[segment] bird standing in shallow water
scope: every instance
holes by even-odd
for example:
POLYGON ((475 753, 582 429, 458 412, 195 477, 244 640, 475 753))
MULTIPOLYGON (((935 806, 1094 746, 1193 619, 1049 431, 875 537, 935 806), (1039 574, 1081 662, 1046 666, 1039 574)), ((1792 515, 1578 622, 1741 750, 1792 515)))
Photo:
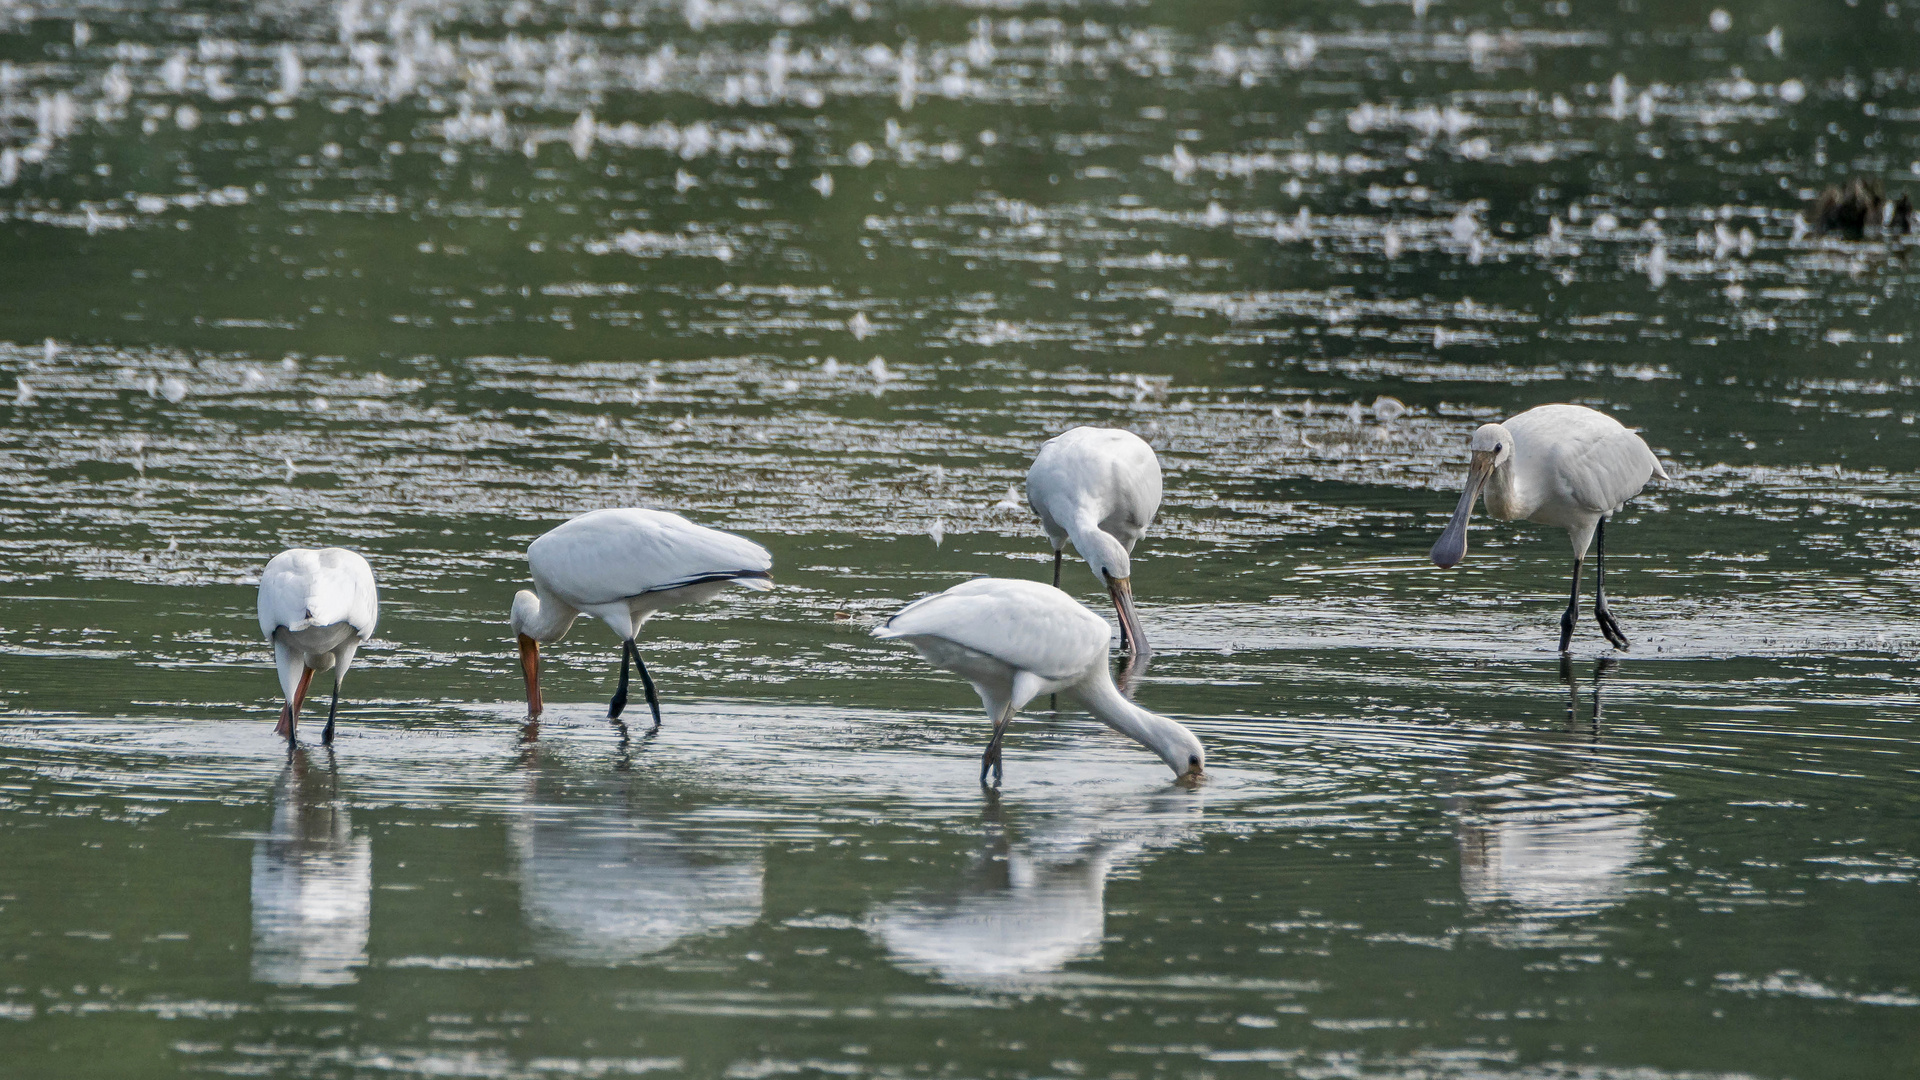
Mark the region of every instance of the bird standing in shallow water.
POLYGON ((1570 598, 1561 623, 1560 651, 1566 652, 1577 617, 1583 561, 1597 537, 1595 617, 1607 639, 1623 651, 1631 645, 1608 608, 1604 590, 1604 527, 1606 520, 1653 478, 1670 479, 1643 439, 1607 415, 1580 405, 1550 404, 1531 409, 1500 424, 1487 424, 1474 431, 1470 443, 1471 457, 1464 490, 1453 516, 1429 554, 1434 564, 1449 569, 1466 557, 1467 528, 1475 500, 1483 492, 1487 514, 1498 520, 1524 520, 1567 529, 1573 550, 1574 568, 1570 598))
POLYGON ((637 666, 656 729, 660 726, 659 698, 634 641, 642 625, 662 608, 708 600, 733 585, 761 592, 772 588, 771 556, 763 547, 737 535, 697 525, 671 512, 630 508, 593 511, 570 520, 533 541, 527 552, 535 589, 516 593, 509 620, 518 642, 531 721, 544 711, 539 684, 539 644, 560 640, 581 613, 600 619, 622 640, 622 664, 618 688, 609 706, 609 719, 618 720, 627 702, 630 666, 637 666))
POLYGON ((275 733, 294 741, 299 713, 314 673, 334 670, 334 691, 321 741, 328 745, 333 741, 340 688, 357 648, 372 636, 378 619, 378 598, 373 574, 364 557, 338 547, 318 549, 290 548, 273 558, 261 574, 257 606, 260 628, 273 647, 285 701, 275 733))
POLYGON ((936 667, 962 674, 978 693, 994 728, 981 762, 981 782, 985 785, 990 771, 996 784, 1002 778, 1001 745, 1013 715, 1039 694, 1065 691, 1078 696, 1098 720, 1158 754, 1181 778, 1202 776, 1205 753, 1198 739, 1184 726, 1134 705, 1118 691, 1107 669, 1109 637, 1106 621, 1059 589, 1028 581, 980 577, 909 605, 872 632, 878 638, 904 640, 936 667))
POLYGON ((1162 476, 1156 454, 1144 440, 1128 431, 1084 426, 1072 429, 1044 443, 1027 475, 1027 496, 1054 548, 1053 585, 1059 587, 1063 548, 1069 539, 1113 600, 1120 627, 1121 647, 1142 658, 1151 651, 1134 610, 1129 554, 1155 518, 1162 498, 1162 476))

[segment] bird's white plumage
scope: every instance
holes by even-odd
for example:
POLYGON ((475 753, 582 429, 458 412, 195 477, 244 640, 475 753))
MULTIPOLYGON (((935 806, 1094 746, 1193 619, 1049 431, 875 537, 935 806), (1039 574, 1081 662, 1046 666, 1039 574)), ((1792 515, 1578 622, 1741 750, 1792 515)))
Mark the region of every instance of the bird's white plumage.
POLYGON ((649 509, 625 508, 593 511, 566 522, 533 541, 527 553, 535 590, 517 594, 509 620, 516 633, 544 643, 560 639, 581 612, 598 618, 623 639, 633 637, 648 618, 665 607, 708 600, 733 585, 755 590, 771 589, 771 556, 764 547, 737 535, 695 524, 673 513, 649 509))
POLYGON ((1164 492, 1160 466, 1152 447, 1138 436, 1125 430, 1082 426, 1071 429, 1043 444, 1027 476, 1027 498, 1057 552, 1070 540, 1104 586, 1107 577, 1130 577, 1130 553, 1156 516, 1164 492))
POLYGON ((379 614, 377 592, 371 568, 363 557, 349 550, 335 547, 320 549, 291 548, 274 557, 261 574, 257 608, 262 636, 272 641, 280 628, 296 633, 345 625, 363 642, 373 635, 379 614))
POLYGON ((288 706, 292 705, 305 669, 321 672, 336 669, 336 687, 343 681, 356 649, 373 635, 378 619, 378 595, 372 571, 366 560, 355 552, 336 547, 320 549, 292 548, 274 557, 262 572, 256 609, 263 636, 274 645, 276 666, 288 706))
POLYGON ((1205 754, 1198 740, 1185 727, 1136 706, 1117 691, 1107 667, 1109 634, 1107 622, 1061 590, 1039 582, 985 578, 969 581, 911 604, 873 631, 875 637, 908 642, 932 665, 963 675, 979 694, 989 716, 998 726, 1039 694, 1065 692, 1078 696, 1098 720, 1156 752, 1177 774, 1200 773, 1205 754))
MULTIPOLYGON (((1581 405, 1551 404, 1534 408, 1502 423, 1485 424, 1472 433, 1466 481, 1452 516, 1429 552, 1430 560, 1443 569, 1458 565, 1467 555, 1469 523, 1477 497, 1483 499, 1489 517, 1502 520, 1520 519, 1566 529, 1574 559, 1574 571, 1567 609, 1561 618, 1561 651, 1567 650, 1577 620, 1582 566, 1596 535, 1602 535, 1605 521, 1654 477, 1669 478, 1645 440, 1610 417, 1581 405)), ((1595 586, 1594 616, 1610 643, 1623 650, 1631 646, 1604 597, 1604 543, 1595 586)))
POLYGON ((1521 413, 1500 425, 1513 435, 1512 459, 1495 470, 1484 491, 1488 515, 1503 520, 1524 520, 1591 533, 1593 522, 1619 509, 1653 478, 1669 478, 1644 439, 1608 415, 1580 406, 1550 403, 1521 413))
POLYGON ((583 610, 693 583, 719 575, 770 572, 773 560, 765 548, 740 536, 695 524, 678 515, 659 510, 624 508, 593 511, 572 519, 534 540, 527 553, 534 580, 567 604, 583 610))
POLYGON ((938 639, 994 659, 1014 669, 1027 671, 1046 679, 1067 680, 1076 678, 1107 658, 1110 632, 1107 622, 1060 590, 1040 582, 980 577, 910 604, 874 632, 880 638, 938 639))

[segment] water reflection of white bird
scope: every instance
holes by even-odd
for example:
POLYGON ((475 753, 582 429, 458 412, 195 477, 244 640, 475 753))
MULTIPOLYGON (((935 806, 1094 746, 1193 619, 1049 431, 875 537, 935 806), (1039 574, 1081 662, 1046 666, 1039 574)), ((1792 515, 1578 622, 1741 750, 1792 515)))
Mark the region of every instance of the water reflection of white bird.
POLYGON ((378 596, 372 572, 364 557, 342 548, 307 549, 295 547, 274 557, 261 574, 257 606, 260 629, 272 645, 285 701, 276 733, 294 740, 299 713, 314 673, 334 670, 334 685, 327 723, 322 734, 322 743, 332 743, 340 689, 357 648, 372 636, 378 619, 378 596))
POLYGON ((1574 554, 1574 569, 1569 602, 1561 622, 1560 651, 1566 652, 1577 617, 1583 561, 1597 536, 1595 618, 1609 641, 1622 650, 1631 645, 1609 610, 1604 593, 1604 527, 1606 520, 1653 478, 1670 479, 1644 440, 1608 415, 1578 405, 1552 404, 1539 406, 1499 424, 1487 424, 1474 431, 1470 443, 1471 458, 1464 490, 1453 516, 1429 554, 1434 564, 1447 569, 1459 563, 1467 553, 1467 528, 1476 497, 1484 490, 1486 512, 1496 520, 1524 520, 1567 529, 1574 554))
POLYGON ((1027 496, 1054 548, 1053 585, 1060 585, 1063 548, 1069 539, 1113 601, 1120 624, 1121 647, 1143 656, 1151 651, 1133 607, 1130 554, 1155 517, 1162 498, 1162 473, 1154 450, 1142 439, 1129 431, 1082 426, 1070 430, 1044 443, 1027 474, 1027 496))
POLYGON ((637 666, 656 729, 661 722, 657 694, 634 640, 642 625, 660 609, 709 600, 731 585, 756 590, 771 589, 771 556, 763 547, 737 535, 697 525, 669 512, 632 508, 594 511, 572 519, 534 540, 527 552, 535 589, 516 593, 509 620, 518 640, 530 718, 537 719, 544 708, 539 686, 539 643, 560 641, 578 616, 585 613, 603 621, 622 641, 621 676, 609 708, 609 719, 618 719, 627 703, 630 665, 637 666))
POLYGON ((1586 807, 1533 807, 1463 815, 1458 826, 1462 889, 1469 901, 1482 904, 1502 901, 1532 916, 1563 917, 1590 914, 1617 901, 1628 889, 1631 871, 1646 850, 1647 819, 1640 811, 1586 807))
POLYGON ((510 828, 511 844, 519 865, 523 912, 541 954, 572 963, 603 965, 626 964, 663 951, 683 940, 754 923, 762 914, 765 872, 758 851, 734 851, 677 835, 667 824, 629 811, 630 794, 565 795, 540 789, 538 772, 531 773, 527 804, 510 828))
POLYGON ((274 790, 272 826, 268 838, 256 842, 251 864, 252 978, 281 986, 332 986, 354 982, 356 970, 366 964, 370 925, 371 839, 353 835, 349 813, 333 768, 315 768, 297 748, 274 790))
POLYGON ((1101 836, 1057 828, 1030 841, 1013 842, 997 824, 989 832, 989 842, 963 873, 958 888, 945 892, 918 892, 883 905, 866 920, 867 929, 899 963, 925 969, 952 983, 996 989, 1014 989, 1076 961, 1097 957, 1106 934, 1104 887, 1111 872, 1133 861, 1150 848, 1164 846, 1187 834, 1196 820, 1197 805, 1158 807, 1142 822, 1121 811, 1099 815, 1101 836))
POLYGON ((981 783, 991 770, 996 783, 1001 779, 1001 745, 1013 715, 1039 694, 1065 691, 1077 695, 1098 720, 1157 753, 1179 776, 1198 777, 1203 773, 1204 751, 1198 739, 1184 726, 1134 705, 1118 691, 1107 668, 1109 637, 1106 621, 1060 590, 1037 582, 984 578, 969 581, 909 605, 873 631, 875 637, 904 640, 934 666, 959 673, 974 686, 993 724, 993 732, 982 758, 981 783))

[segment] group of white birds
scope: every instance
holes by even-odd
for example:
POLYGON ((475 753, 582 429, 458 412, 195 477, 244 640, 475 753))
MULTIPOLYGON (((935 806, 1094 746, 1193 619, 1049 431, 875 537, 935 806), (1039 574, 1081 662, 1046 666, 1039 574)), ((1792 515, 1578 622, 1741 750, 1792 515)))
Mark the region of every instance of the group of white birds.
MULTIPOLYGON (((1002 778, 1002 745, 1012 717, 1040 694, 1072 693, 1104 724, 1153 751, 1182 779, 1204 773, 1206 751, 1190 729, 1128 701, 1109 673, 1110 632, 1107 621, 1058 587, 1063 549, 1070 541, 1113 601, 1123 648, 1142 658, 1151 650, 1133 602, 1130 554, 1156 516, 1162 497, 1161 465, 1149 444, 1125 430, 1078 426, 1044 443, 1027 475, 1027 497, 1055 551, 1053 583, 979 577, 908 605, 872 631, 875 637, 905 642, 933 665, 967 678, 980 697, 993 728, 981 762, 981 783, 1002 778)), ((656 729, 660 723, 659 697, 636 644, 645 620, 668 607, 710 599, 729 588, 772 589, 772 556, 757 543, 659 510, 622 508, 583 513, 537 538, 527 551, 534 588, 516 593, 508 621, 518 642, 530 720, 542 714, 539 646, 560 640, 582 613, 603 621, 621 640, 621 675, 607 715, 618 720, 627 703, 631 669, 637 668, 656 729)), ((1567 650, 1578 611, 1582 569, 1589 546, 1599 537, 1594 615, 1604 634, 1617 649, 1630 644, 1607 606, 1604 589, 1604 522, 1653 477, 1669 478, 1641 437, 1603 413, 1580 406, 1551 403, 1473 432, 1466 482, 1458 507, 1429 556, 1446 569, 1465 558, 1472 506, 1482 495, 1489 516, 1566 528, 1575 554, 1572 595, 1562 620, 1561 651, 1567 650)), ((372 569, 362 556, 341 548, 295 549, 277 555, 262 573, 258 609, 261 631, 272 644, 285 699, 277 733, 294 741, 299 714, 314 673, 333 671, 333 696, 322 741, 332 743, 341 685, 357 649, 375 630, 379 604, 372 569)))

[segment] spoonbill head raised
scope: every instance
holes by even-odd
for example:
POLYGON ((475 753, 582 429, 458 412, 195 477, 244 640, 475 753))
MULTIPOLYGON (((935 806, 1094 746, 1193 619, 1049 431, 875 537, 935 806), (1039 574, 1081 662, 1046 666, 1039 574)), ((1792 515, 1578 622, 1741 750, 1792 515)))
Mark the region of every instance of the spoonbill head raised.
POLYGON ((1607 605, 1604 588, 1604 526, 1609 517, 1654 478, 1671 479, 1644 440, 1609 415, 1579 405, 1551 404, 1533 408, 1504 422, 1483 425, 1471 435, 1466 483, 1453 515, 1429 554, 1439 568, 1452 568, 1466 557, 1468 526, 1476 500, 1483 499, 1488 515, 1499 520, 1522 520, 1567 529, 1575 560, 1569 604, 1562 618, 1561 652, 1567 650, 1577 615, 1582 566, 1597 537, 1595 617, 1607 639, 1621 650, 1631 646, 1607 605))

